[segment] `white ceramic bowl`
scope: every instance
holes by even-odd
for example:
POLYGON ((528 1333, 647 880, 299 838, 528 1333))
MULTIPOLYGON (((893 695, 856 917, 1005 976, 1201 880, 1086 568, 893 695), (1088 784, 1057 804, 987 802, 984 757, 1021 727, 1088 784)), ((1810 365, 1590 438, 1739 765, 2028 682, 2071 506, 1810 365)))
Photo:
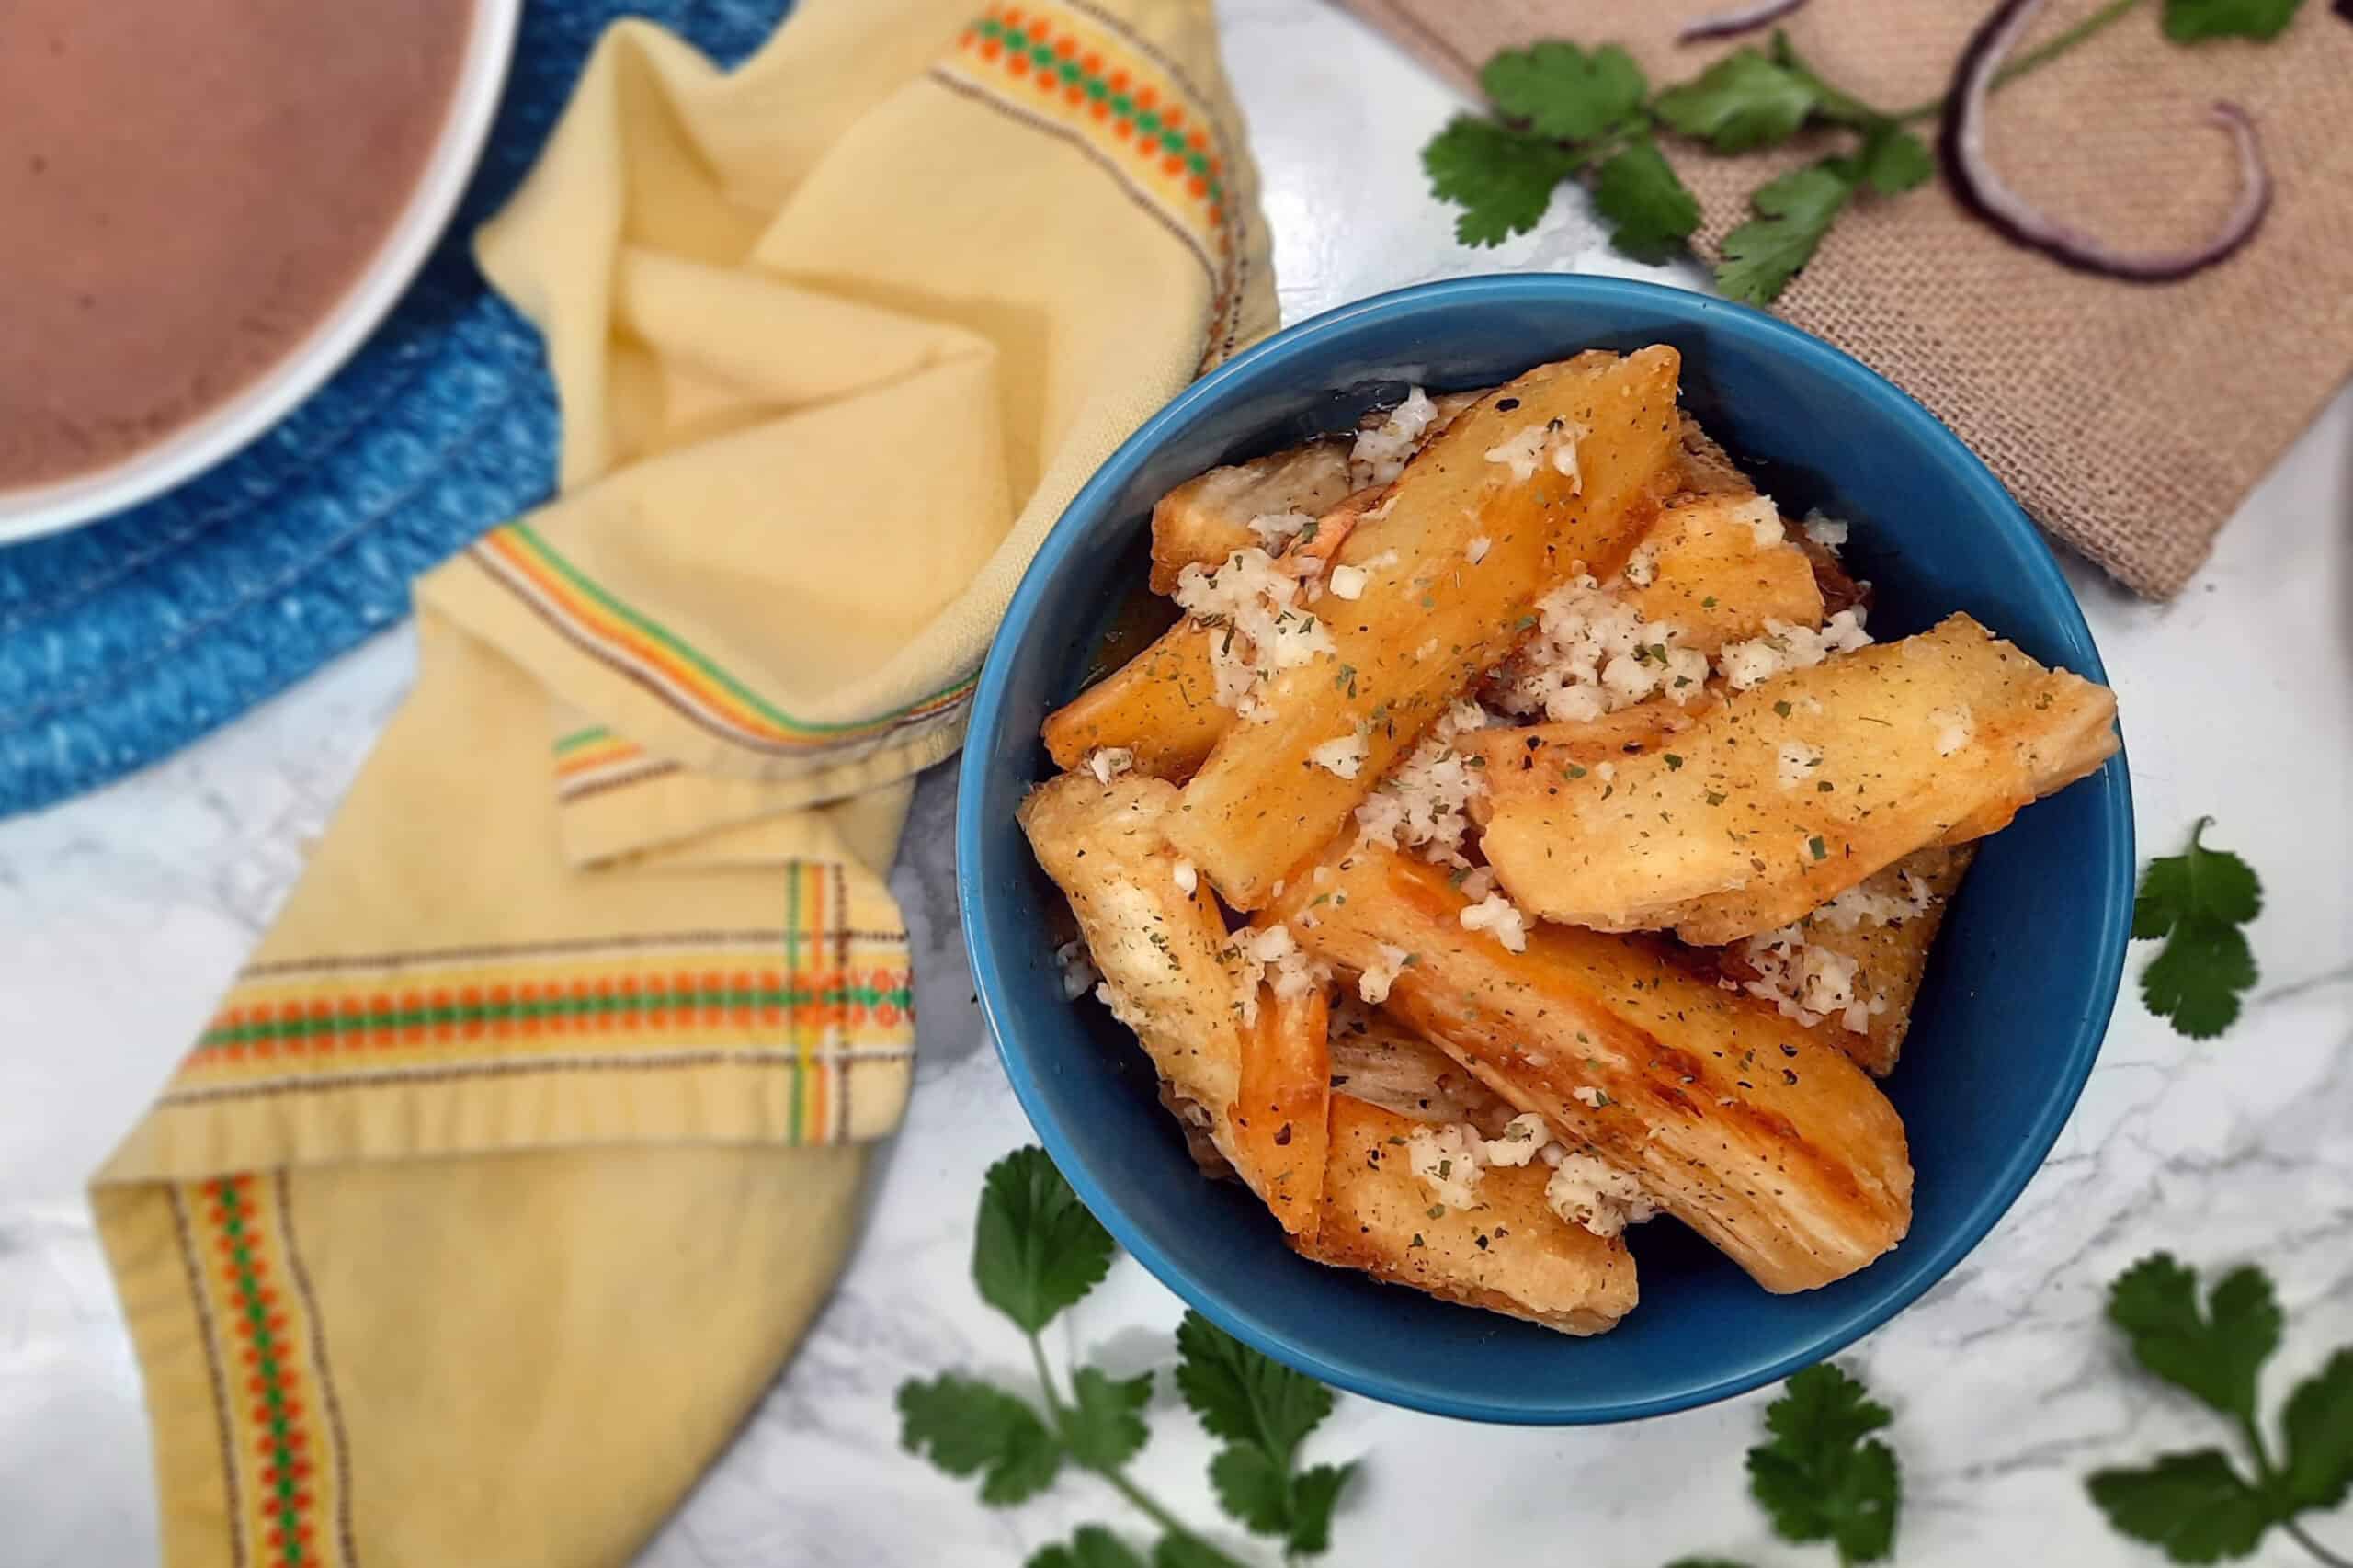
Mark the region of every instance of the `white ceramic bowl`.
POLYGON ((441 233, 471 177, 498 103, 511 55, 521 0, 473 0, 475 15, 441 134, 406 205, 376 253, 341 299, 281 360, 234 395, 157 442, 106 467, 28 488, 0 490, 0 544, 68 528, 146 501, 218 462, 266 432, 337 369, 400 298, 441 233))

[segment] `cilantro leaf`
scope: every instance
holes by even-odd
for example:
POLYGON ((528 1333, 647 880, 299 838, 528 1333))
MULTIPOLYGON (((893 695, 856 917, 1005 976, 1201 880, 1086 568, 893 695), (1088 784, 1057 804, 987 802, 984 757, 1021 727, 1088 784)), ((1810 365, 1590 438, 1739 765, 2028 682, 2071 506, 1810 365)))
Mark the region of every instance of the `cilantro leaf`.
POLYGON ((1881 124, 1867 132, 1862 148, 1855 159, 1850 177, 1869 186, 1877 195, 1893 196, 1913 189, 1932 176, 1935 169, 1932 154, 1919 138, 1893 124, 1881 124))
POLYGON ((1759 306, 1770 303, 1808 262, 1854 191, 1853 182, 1840 174, 1834 159, 1800 169, 1773 180, 1751 194, 1750 202, 1756 215, 1726 234, 1714 280, 1729 298, 1759 306))
POLYGON ((2258 1370, 2279 1345, 2282 1319, 2268 1278, 2252 1266, 2235 1270, 2215 1286, 2202 1313, 2198 1301, 2196 1273, 2162 1252, 2143 1260, 2117 1279, 2110 1291, 2108 1316, 2127 1335, 2136 1358, 2150 1372, 2188 1392, 2217 1411, 2252 1420, 2256 1415, 2258 1370))
POLYGON ((2189 844, 2182 856, 2154 858, 2144 872, 2135 905, 2132 936, 2136 939, 2165 938, 2165 946, 2142 974, 2143 997, 2152 1012, 2168 1018, 2177 1031, 2194 1040, 2217 1036, 2237 1017, 2240 995, 2256 982, 2258 970, 2241 927, 2261 913, 2261 890, 2256 873, 2234 853, 2203 847, 2200 838, 2212 818, 2201 817, 2193 828, 2189 844))
POLYGON ((2165 36, 2176 42, 2188 43, 2218 37, 2239 37, 2268 40, 2277 37, 2292 20, 2302 0, 2165 0, 2163 28, 2165 36))
POLYGON ((1287 1533, 1290 1522, 1290 1477, 1285 1468, 1263 1449, 1252 1443, 1234 1443, 1222 1449, 1211 1460, 1209 1476, 1221 1506, 1232 1517, 1256 1533, 1273 1535, 1287 1533))
POLYGON ((1040 1416, 1022 1400, 983 1382, 944 1373, 928 1383, 912 1381, 901 1385, 895 1401, 902 1416, 901 1446, 918 1454, 928 1445, 931 1462, 957 1477, 983 1473, 981 1500, 995 1506, 1021 1503, 1051 1484, 1062 1465, 1063 1449, 1040 1416))
POLYGON ((1027 1146, 1007 1155, 988 1169, 979 1209, 972 1268, 981 1297, 1029 1333, 1035 1334, 1063 1310, 1074 1303, 1105 1277, 1114 1246, 1109 1234, 1081 1204, 1064 1178, 1040 1149, 1027 1146))
POLYGON ((1104 1527, 1091 1525, 1080 1527, 1068 1545, 1051 1545, 1030 1556, 1024 1568, 1145 1568, 1145 1562, 1104 1527))
POLYGON ((1294 1481, 1291 1516, 1286 1549, 1292 1554, 1316 1555, 1329 1550, 1331 1516, 1339 1494, 1358 1469, 1353 1461, 1340 1466, 1319 1465, 1301 1472, 1294 1481))
POLYGON ((1699 222, 1700 210, 1697 201, 1651 140, 1645 137, 1625 146, 1599 165, 1593 192, 1596 210, 1613 225, 1611 242, 1618 250, 1640 261, 1659 262, 1681 249, 1699 222))
POLYGON ((1299 1442, 1331 1413, 1332 1394, 1324 1385, 1275 1361, 1238 1341, 1198 1313, 1188 1311, 1176 1334, 1180 1358, 1175 1379, 1187 1403, 1200 1416, 1204 1428, 1215 1437, 1256 1444, 1287 1465, 1299 1442))
POLYGON ((1607 44, 1589 54, 1572 43, 1544 40, 1524 51, 1500 51, 1480 73, 1480 86, 1502 115, 1542 136, 1573 141, 1589 141, 1638 114, 1648 85, 1642 70, 1624 48, 1607 44))
POLYGON ((2282 1425, 2286 1439, 2286 1457, 2281 1474, 2281 1492, 2286 1506, 2293 1510, 2332 1508, 2343 1502, 2353 1486, 2353 1348, 2339 1349, 2321 1370, 2297 1387, 2287 1403, 2282 1425))
POLYGON ((1834 1540, 1844 1562, 1865 1562, 1886 1557, 1892 1549, 1901 1495, 1896 1457, 1882 1441, 1861 1439, 1893 1419, 1885 1407, 1869 1399, 1861 1382, 1824 1362, 1794 1375, 1766 1414, 1772 1440, 1752 1448, 1746 1456, 1752 1494, 1767 1512, 1778 1534, 1790 1541, 1834 1540))
POLYGON ((1150 1401, 1154 1380, 1150 1371, 1128 1380, 1114 1380, 1095 1368, 1083 1368, 1073 1376, 1073 1402, 1065 1416, 1063 1437, 1073 1460, 1083 1466, 1099 1471, 1119 1467, 1143 1447, 1150 1433, 1140 1413, 1150 1401))
POLYGON ((1780 144, 1796 132, 1820 101, 1807 77, 1776 63, 1753 48, 1744 48, 1720 59, 1698 78, 1662 92, 1654 104, 1661 119, 1679 133, 1706 141, 1718 153, 1736 153, 1780 144))
POLYGON ((2197 1564, 2249 1555, 2274 1519, 2273 1506, 2262 1494, 2242 1478, 2221 1450, 2209 1449, 2163 1455, 2146 1470, 2114 1469, 2096 1472, 2086 1482, 2089 1494, 2115 1528, 2127 1536, 2159 1546, 2176 1562, 2197 1564))
POLYGON ((1580 155, 1552 142, 1523 135, 1486 119, 1459 115, 1424 147, 1421 158, 1435 197, 1464 208, 1454 227, 1458 242, 1468 245, 1493 246, 1511 235, 1531 231, 1542 218, 1556 186, 1580 165, 1580 155))

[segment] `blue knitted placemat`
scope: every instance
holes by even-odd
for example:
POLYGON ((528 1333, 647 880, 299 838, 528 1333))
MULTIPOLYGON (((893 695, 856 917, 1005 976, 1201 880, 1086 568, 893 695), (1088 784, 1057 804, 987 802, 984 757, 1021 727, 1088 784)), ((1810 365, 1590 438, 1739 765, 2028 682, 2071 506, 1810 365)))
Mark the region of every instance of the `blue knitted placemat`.
POLYGON ((547 496, 554 475, 557 415, 536 332, 488 289, 468 254, 471 235, 531 167, 597 39, 616 17, 639 14, 672 28, 724 65, 739 61, 768 36, 790 0, 527 0, 507 87, 480 168, 451 225, 411 290, 353 359, 267 437, 166 497, 74 531, 0 549, 0 816, 45 805, 161 758, 407 614, 412 579, 470 540, 547 496))

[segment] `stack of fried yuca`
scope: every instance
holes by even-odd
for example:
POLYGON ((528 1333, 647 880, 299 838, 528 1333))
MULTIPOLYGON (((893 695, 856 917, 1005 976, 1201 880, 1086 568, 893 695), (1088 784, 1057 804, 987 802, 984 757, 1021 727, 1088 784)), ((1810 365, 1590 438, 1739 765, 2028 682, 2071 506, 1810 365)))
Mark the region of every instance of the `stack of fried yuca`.
POLYGON ((1678 357, 1656 347, 1547 364, 1492 392, 1449 397, 1394 483, 1353 490, 1347 442, 1332 439, 1208 473, 1172 493, 1154 517, 1154 588, 1260 542, 1251 520, 1274 513, 1318 518, 1280 549, 1280 564, 1306 577, 1357 567, 1362 592, 1313 601, 1333 651, 1267 678, 1246 720, 1216 700, 1216 628, 1188 619, 1047 721, 1044 738, 1064 774, 1036 790, 1020 812, 1041 865, 1067 894, 1113 1011, 1152 1055, 1169 1104, 1261 1198, 1303 1256, 1580 1335, 1605 1330, 1635 1303, 1634 1264, 1623 1245, 1553 1211, 1541 1163, 1486 1168, 1471 1204, 1438 1204, 1404 1156, 1415 1131, 1454 1122, 1498 1138, 1513 1117, 1534 1113, 1561 1144, 1597 1157, 1776 1291, 1842 1278, 1894 1245, 1908 1228, 1912 1178, 1901 1121, 1870 1078, 1893 1067, 1942 905, 1967 868, 1968 844, 2113 751, 2112 700, 2100 687, 2040 666, 1965 618, 1733 690, 1721 682, 1584 720, 1472 730, 1450 743, 1481 774, 1476 852, 1531 925, 1518 947, 1464 925, 1463 873, 1358 837, 1352 814, 1449 709, 1508 670, 1546 596, 1581 574, 1608 581, 1639 551, 1643 569, 1615 591, 1701 653, 1822 623, 1861 593, 1822 548, 1759 522, 1777 515, 1676 403, 1678 357), (1880 1002, 1859 1028, 1774 1003, 1740 943, 1780 927, 1869 970, 1880 1002), (1241 954, 1282 933, 1340 984, 1270 979, 1241 954), (1866 925, 1816 917, 1849 888, 1913 915, 1866 925), (1821 757, 1802 791, 1786 786, 1785 746, 1821 757), (1359 736, 1353 771, 1317 765, 1318 747, 1359 736), (1381 971, 1383 1005, 1360 1003, 1353 980, 1381 971))

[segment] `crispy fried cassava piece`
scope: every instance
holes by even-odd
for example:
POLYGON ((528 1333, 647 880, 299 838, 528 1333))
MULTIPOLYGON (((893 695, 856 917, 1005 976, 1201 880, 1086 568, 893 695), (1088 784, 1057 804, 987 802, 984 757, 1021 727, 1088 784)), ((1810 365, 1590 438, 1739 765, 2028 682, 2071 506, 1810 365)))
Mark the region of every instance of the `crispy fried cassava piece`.
POLYGON ((1518 1109, 1541 1113, 1566 1141, 1635 1176, 1664 1210, 1691 1226, 1773 1292, 1807 1290, 1849 1275, 1896 1244, 1910 1224, 1912 1176, 1903 1123, 1870 1078, 1839 1051, 1754 998, 1722 988, 1707 968, 1650 938, 1610 936, 1570 926, 1536 926, 1519 954, 1461 925, 1467 902, 1441 868, 1381 848, 1338 849, 1268 907, 1317 958, 1351 971, 1380 964, 1383 944, 1415 955, 1395 976, 1385 1007, 1454 1056, 1518 1109))
POLYGON ((1188 564, 1216 565, 1234 551, 1266 543, 1248 525, 1254 517, 1295 513, 1319 517, 1350 494, 1349 437, 1328 437, 1240 463, 1211 469, 1167 493, 1153 511, 1151 589, 1163 595, 1173 591, 1182 569, 1188 564))
MULTIPOLYGON (((1041 734, 1059 767, 1074 770, 1097 748, 1130 749, 1136 771, 1181 782, 1191 776, 1235 719, 1232 710, 1217 703, 1211 638, 1223 635, 1188 618, 1180 621, 1119 668, 1047 718, 1041 734)), ((1319 518, 1317 529, 1290 540, 1281 553, 1285 561, 1329 560, 1381 492, 1370 489, 1349 495, 1319 518)))
POLYGON ((1262 985, 1255 1019, 1242 1028, 1237 1094, 1231 1118, 1240 1169, 1288 1233, 1311 1234, 1320 1218, 1327 1145, 1327 1105, 1331 1091, 1327 1041, 1329 1002, 1324 986, 1287 999, 1262 985))
POLYGON ((1621 597, 1651 622, 1673 622, 1681 644, 1712 654, 1727 643, 1763 635, 1771 622, 1818 628, 1824 618, 1823 597, 1805 551, 1785 536, 1772 503, 1760 497, 1720 494, 1682 499, 1665 509, 1636 547, 1635 556, 1652 568, 1648 583, 1623 588, 1621 597))
POLYGON ((1672 929, 1693 945, 1722 945, 1788 924, 1916 848, 1979 837, 2005 826, 2020 807, 2092 772, 2116 750, 2113 694, 2068 672, 2049 670, 1959 614, 1925 634, 1844 654, 1726 697, 1673 744, 1559 782, 1540 796, 1523 793, 1495 802, 1483 840, 1483 852, 1515 901, 1529 913, 1600 930, 1672 929))
MULTIPOLYGON (((1235 550, 1264 544, 1249 525, 1253 519, 1273 514, 1300 514, 1321 518, 1347 496, 1356 482, 1349 454, 1355 437, 1333 436, 1244 462, 1212 469, 1171 491, 1155 506, 1152 519, 1153 558, 1150 585, 1155 593, 1171 593, 1185 565, 1216 566, 1235 550)), ((1436 415, 1420 435, 1425 445, 1490 388, 1435 395, 1436 415)), ((1366 414, 1362 427, 1376 428, 1386 420, 1388 409, 1366 414)))
POLYGON ((1548 1170, 1542 1164, 1486 1169, 1477 1186, 1479 1207, 1433 1212, 1431 1191, 1413 1172, 1404 1142, 1421 1123, 1343 1093, 1331 1096, 1330 1147, 1321 1218, 1313 1236, 1293 1236, 1295 1249, 1314 1261, 1359 1271, 1458 1303, 1492 1310, 1580 1336, 1605 1332, 1636 1304, 1635 1264, 1620 1238, 1605 1239, 1561 1219, 1545 1203, 1548 1170))
POLYGON ((1133 769, 1149 777, 1181 780, 1196 770, 1233 719, 1232 711, 1217 703, 1210 631, 1188 619, 1181 620, 1138 654, 1048 717, 1041 732, 1051 756, 1064 769, 1077 769, 1096 749, 1124 748, 1133 753, 1133 769))
POLYGON ((1177 790, 1166 781, 1130 775, 1103 785, 1087 774, 1066 774, 1036 788, 1017 812, 1042 869, 1065 893, 1094 962, 1104 977, 1117 1018, 1135 1032, 1170 1093, 1199 1107, 1205 1119, 1195 1122, 1227 1160, 1249 1175, 1231 1122, 1231 1108, 1239 1091, 1242 1052, 1234 979, 1223 955, 1229 934, 1206 883, 1188 895, 1176 882, 1176 854, 1166 844, 1165 827, 1176 808, 1177 790))
POLYGON ((1328 1043, 1331 1088, 1421 1123, 1471 1125, 1486 1137, 1499 1138, 1515 1113, 1513 1108, 1461 1065, 1395 1017, 1345 991, 1332 1007, 1328 1043))
POLYGON ((1499 727, 1463 733, 1450 744, 1465 757, 1478 757, 1486 789, 1468 804, 1472 819, 1483 825, 1502 803, 1545 796, 1568 779, 1600 765, 1656 749, 1692 728, 1720 699, 1711 690, 1679 705, 1662 696, 1591 720, 1551 722, 1522 727, 1499 727))
MULTIPOLYGON (((1959 886, 1975 852, 1972 845, 1920 849, 1863 881, 1860 888, 1892 901, 1908 901, 1915 885, 1927 896, 1924 911, 1899 920, 1844 919, 1817 911, 1796 922, 1807 944, 1835 952, 1858 962, 1857 994, 1873 1007, 1863 1031, 1847 1030, 1836 1018, 1825 1022, 1821 1033, 1876 1076, 1884 1076, 1894 1067, 1909 1026, 1912 1009, 1949 900, 1959 886)), ((1720 961, 1727 976, 1744 983, 1756 976, 1735 949, 1725 949, 1720 961)))
POLYGON ((1388 768, 1518 639, 1537 601, 1576 565, 1613 572, 1653 516, 1664 489, 1679 479, 1674 402, 1679 357, 1657 346, 1620 359, 1594 356, 1529 372, 1469 409, 1412 460, 1381 506, 1353 528, 1338 558, 1369 574, 1361 598, 1317 601, 1336 652, 1280 673, 1265 689, 1262 722, 1230 728, 1188 786, 1172 838, 1233 907, 1260 907, 1276 884, 1328 840, 1388 768), (1353 778, 1313 765, 1309 757, 1319 746, 1361 735, 1367 752, 1353 778), (1489 451, 1522 453, 1522 462, 1488 459, 1489 451))

